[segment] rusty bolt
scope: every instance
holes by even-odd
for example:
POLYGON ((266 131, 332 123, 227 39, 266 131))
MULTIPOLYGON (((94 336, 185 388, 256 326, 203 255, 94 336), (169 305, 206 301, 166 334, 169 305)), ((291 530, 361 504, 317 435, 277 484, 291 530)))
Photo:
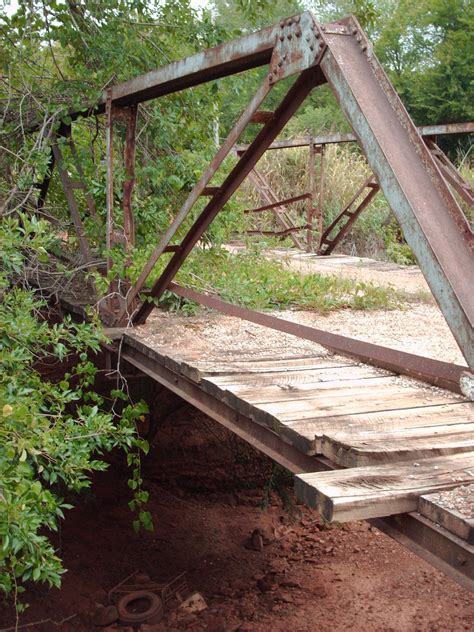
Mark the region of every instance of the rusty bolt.
POLYGON ((358 33, 358 29, 354 27, 353 29, 352 27, 352 34, 355 35, 358 33))
POLYGON ((319 43, 319 48, 321 48, 321 49, 325 47, 325 44, 322 42, 319 43))
POLYGON ((302 32, 300 28, 298 28, 295 33, 296 37, 298 38, 302 36, 302 32))
POLYGON ((321 35, 319 32, 316 32, 315 35, 316 39, 320 39, 321 35))
POLYGON ((301 23, 300 22, 301 17, 300 16, 296 16, 294 19, 295 23, 297 24, 301 23))
POLYGON ((284 35, 280 35, 279 38, 280 41, 284 41, 285 37, 284 39, 284 35))
POLYGON ((356 38, 357 42, 358 42, 360 43, 362 39, 360 35, 359 34, 356 38))
POLYGON ((367 49, 367 45, 365 44, 361 46, 361 49, 364 53, 367 49))
POLYGON ((287 22, 288 26, 291 26, 293 23, 293 19, 289 18, 287 22))
POLYGON ((281 22, 280 20, 280 28, 284 28, 285 24, 286 23, 282 20, 281 22))
POLYGON ((290 40, 292 39, 292 34, 290 33, 287 35, 287 39, 290 40))

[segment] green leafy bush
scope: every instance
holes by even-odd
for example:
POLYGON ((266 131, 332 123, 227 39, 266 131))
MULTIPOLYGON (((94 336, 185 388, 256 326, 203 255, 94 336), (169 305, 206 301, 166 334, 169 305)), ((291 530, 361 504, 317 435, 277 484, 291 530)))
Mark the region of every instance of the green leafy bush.
POLYGON ((120 417, 114 417, 104 399, 93 390, 97 369, 90 358, 97 354, 104 338, 98 323, 76 324, 66 317, 60 324, 50 325, 43 316, 45 302, 26 286, 25 269, 47 254, 47 247, 55 240, 45 223, 22 216, 21 220, 2 218, 0 226, 0 384, 0 590, 16 595, 23 590, 21 584, 31 579, 57 586, 64 571, 47 532, 56 530, 65 510, 72 506, 63 499, 70 492, 78 492, 90 485, 90 474, 108 467, 101 455, 118 446, 129 453, 129 462, 132 467, 132 488, 136 491, 132 509, 138 511, 138 521, 150 528, 149 514, 142 509, 147 499, 141 488, 138 454, 140 449, 147 450, 149 446, 137 436, 136 421, 145 411, 145 407, 125 405, 120 417), (45 378, 45 366, 58 377, 54 379, 45 378), (68 371, 64 374, 60 366, 67 361, 68 371))

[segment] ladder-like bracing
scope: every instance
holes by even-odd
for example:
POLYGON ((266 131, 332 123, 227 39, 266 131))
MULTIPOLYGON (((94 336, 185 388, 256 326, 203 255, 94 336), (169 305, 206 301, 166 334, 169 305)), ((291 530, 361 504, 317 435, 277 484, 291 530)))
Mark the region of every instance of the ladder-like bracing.
MULTIPOLYGON (((72 121, 80 116, 106 113, 108 134, 107 243, 112 246, 120 237, 126 244, 133 243, 133 218, 131 204, 136 106, 140 103, 226 76, 261 66, 268 66, 268 73, 210 164, 169 226, 163 233, 134 285, 121 284, 126 290, 116 303, 108 303, 103 319, 112 324, 143 323, 153 308, 152 298, 159 299, 170 286, 183 263, 208 227, 276 138, 312 90, 327 82, 332 88, 374 173, 374 179, 363 184, 363 199, 355 209, 349 204, 343 211, 344 226, 348 227, 380 187, 391 207, 430 287, 470 367, 474 369, 474 349, 473 234, 468 222, 447 183, 448 178, 464 199, 470 194, 456 178, 447 162, 436 159, 421 137, 375 56, 355 17, 350 17, 331 24, 319 24, 309 11, 257 32, 189 57, 112 87, 101 98, 97 106, 85 113, 71 112, 72 121), (124 214, 127 234, 117 237, 113 219, 113 196, 112 127, 117 119, 127 123, 127 140, 124 156, 127 179, 124 185, 124 214), (238 153, 238 160, 219 187, 212 186, 211 180, 250 122, 259 122, 262 128, 244 151, 238 153), (275 84, 291 75, 296 78, 273 113, 260 109, 275 84), (204 194, 210 199, 180 243, 173 243, 176 234, 196 202, 204 194), (172 257, 143 300, 143 290, 160 256, 171 251, 172 257)), ((282 218, 282 232, 290 232, 282 218)), ((325 245, 332 244, 328 233, 325 245)), ((272 199, 266 206, 271 206, 277 202, 272 199)))
MULTIPOLYGON (((330 255, 344 239, 364 210, 369 206, 379 190, 378 185, 374 179, 367 180, 370 186, 363 183, 331 222, 326 226, 324 204, 326 186, 324 161, 325 149, 328 145, 357 142, 357 137, 350 133, 332 133, 315 136, 276 141, 269 146, 268 150, 308 149, 307 191, 294 198, 280 200, 276 192, 272 189, 268 180, 260 171, 254 170, 249 178, 252 187, 262 200, 268 203, 272 197, 273 207, 265 206, 245 211, 258 213, 268 210, 273 214, 275 224, 280 227, 284 218, 289 236, 297 248, 322 255, 330 255), (288 207, 304 196, 308 201, 306 217, 307 225, 298 228, 298 222, 289 214, 288 207), (318 177, 316 181, 315 158, 319 156, 318 177), (366 195, 360 196, 366 188, 372 189, 366 195), (301 232, 306 228, 306 236, 301 232)), ((474 189, 451 162, 437 144, 438 136, 461 134, 466 135, 474 133, 474 122, 420 126, 418 130, 441 170, 443 176, 465 205, 474 211, 474 189)), ((239 144, 235 149, 240 156, 248 148, 248 144, 239 144)), ((263 230, 253 230, 246 233, 265 234, 263 230)), ((275 237, 281 233, 274 232, 275 237)))

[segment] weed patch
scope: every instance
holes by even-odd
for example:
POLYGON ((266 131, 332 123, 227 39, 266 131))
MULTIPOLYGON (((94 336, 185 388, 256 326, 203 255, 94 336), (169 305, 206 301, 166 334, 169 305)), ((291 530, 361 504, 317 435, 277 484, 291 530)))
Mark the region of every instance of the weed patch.
MULTIPOLYGON (((245 307, 259 310, 282 309, 299 309, 326 313, 338 309, 393 309, 401 307, 401 295, 392 287, 379 287, 369 283, 357 282, 339 277, 316 274, 307 274, 303 275, 288 269, 284 263, 266 260, 258 251, 247 253, 232 254, 222 249, 213 248, 195 250, 178 274, 177 281, 184 285, 199 290, 219 295, 223 300, 245 307)), ((184 305, 181 301, 177 304, 175 296, 169 293, 165 300, 170 307, 184 305)), ((193 309, 186 302, 187 309, 193 309)))

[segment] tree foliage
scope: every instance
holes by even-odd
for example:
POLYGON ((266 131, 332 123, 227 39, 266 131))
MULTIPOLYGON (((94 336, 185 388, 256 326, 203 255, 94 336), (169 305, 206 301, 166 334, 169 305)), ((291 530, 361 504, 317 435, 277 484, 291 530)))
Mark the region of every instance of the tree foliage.
MULTIPOLYGON (((144 405, 126 405, 119 417, 113 414, 105 399, 93 390, 97 369, 92 360, 104 338, 99 324, 77 324, 67 317, 60 323, 51 325, 46 318, 46 302, 27 288, 24 276, 26 268, 45 257, 55 238, 45 222, 22 216, 4 219, 0 236, 0 363, 2 367, 0 384, 0 590, 17 594, 22 590, 21 583, 31 579, 58 586, 63 569, 46 532, 57 530, 59 522, 70 505, 63 500, 63 494, 80 491, 90 485, 90 473, 108 467, 100 455, 116 447, 121 447, 130 453, 130 461, 136 469, 132 476, 137 493, 135 501, 142 523, 149 526, 149 518, 141 508, 145 499, 140 488, 137 451, 148 446, 138 438, 135 422, 145 410, 144 405), (68 366, 67 372, 60 368, 66 361, 68 366)), ((114 396, 123 397, 118 391, 114 396)))

